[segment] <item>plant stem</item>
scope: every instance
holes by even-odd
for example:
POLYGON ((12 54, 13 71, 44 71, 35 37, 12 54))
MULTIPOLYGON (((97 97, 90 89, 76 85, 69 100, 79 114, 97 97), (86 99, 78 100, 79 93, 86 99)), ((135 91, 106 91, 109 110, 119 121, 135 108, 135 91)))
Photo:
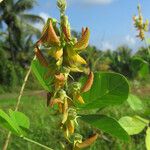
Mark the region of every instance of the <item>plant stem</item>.
POLYGON ((148 50, 148 54, 150 55, 150 49, 145 38, 144 37, 145 44, 148 50))
MULTIPOLYGON (((19 94, 15 108, 15 111, 17 111, 19 107, 22 95, 23 95, 23 92, 26 84, 29 76, 31 72, 31 64, 30 67, 26 74, 26 75, 23 82, 22 86, 20 90, 20 94, 19 94)), ((8 145, 10 140, 11 134, 10 130, 9 132, 6 139, 2 150, 7 150, 8 145)), ((36 56, 34 56, 33 60, 37 59, 36 58, 36 56)))
POLYGON ((24 140, 37 145, 44 148, 48 150, 54 150, 44 145, 37 142, 26 137, 23 137, 24 140))

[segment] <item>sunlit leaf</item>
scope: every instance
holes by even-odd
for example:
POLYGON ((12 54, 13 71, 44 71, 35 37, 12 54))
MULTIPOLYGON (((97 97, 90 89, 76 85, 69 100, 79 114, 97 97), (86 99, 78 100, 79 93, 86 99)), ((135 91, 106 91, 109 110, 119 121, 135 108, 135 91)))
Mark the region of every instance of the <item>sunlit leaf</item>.
POLYGON ((132 94, 130 94, 127 100, 131 108, 136 111, 143 110, 144 108, 142 101, 136 96, 132 94))
POLYGON ((148 127, 146 132, 146 136, 145 141, 147 150, 150 150, 150 127, 148 127))
POLYGON ((129 135, 134 135, 139 133, 147 126, 149 122, 145 119, 138 116, 131 117, 127 116, 123 117, 119 120, 120 125, 126 130, 129 135))

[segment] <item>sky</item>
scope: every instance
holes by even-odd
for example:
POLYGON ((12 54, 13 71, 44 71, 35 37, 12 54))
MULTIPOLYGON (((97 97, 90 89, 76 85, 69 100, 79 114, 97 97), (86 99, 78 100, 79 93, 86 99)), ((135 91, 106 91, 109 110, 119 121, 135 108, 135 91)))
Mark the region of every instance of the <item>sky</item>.
MULTIPOLYGON (((143 44, 142 43, 142 42, 136 38, 136 31, 134 28, 132 18, 133 15, 137 14, 137 5, 139 0, 67 0, 68 4, 68 7, 66 13, 68 15, 71 25, 72 29, 76 30, 76 31, 80 32, 82 27, 89 27, 91 32, 90 43, 91 45, 95 45, 96 46, 100 49, 107 50, 105 49, 110 49, 115 50, 118 46, 126 44, 131 48, 136 49, 143 44)), ((42 16, 45 20, 49 17, 53 17, 58 19, 59 21, 59 12, 56 5, 56 0, 37 0, 37 4, 31 12, 42 16)), ((149 7, 150 5, 150 0, 142 0, 140 1, 142 8, 143 15, 146 19, 150 19, 150 11, 149 7)), ((38 29, 43 27, 41 25, 37 25, 38 29)))

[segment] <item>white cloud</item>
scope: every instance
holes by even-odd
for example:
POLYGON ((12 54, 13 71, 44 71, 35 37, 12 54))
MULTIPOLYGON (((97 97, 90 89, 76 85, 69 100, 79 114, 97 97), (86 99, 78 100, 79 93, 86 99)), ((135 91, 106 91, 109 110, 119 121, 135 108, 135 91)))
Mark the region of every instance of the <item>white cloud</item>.
POLYGON ((83 0, 83 2, 89 4, 93 4, 106 5, 111 3, 115 0, 83 0))
POLYGON ((101 48, 103 50, 114 50, 114 46, 109 42, 106 41, 102 43, 101 48))
POLYGON ((49 17, 49 15, 48 14, 44 12, 40 12, 39 15, 41 17, 45 20, 45 23, 49 17))
POLYGON ((128 34, 125 38, 126 43, 131 46, 134 46, 136 43, 136 39, 133 37, 129 35, 128 34))

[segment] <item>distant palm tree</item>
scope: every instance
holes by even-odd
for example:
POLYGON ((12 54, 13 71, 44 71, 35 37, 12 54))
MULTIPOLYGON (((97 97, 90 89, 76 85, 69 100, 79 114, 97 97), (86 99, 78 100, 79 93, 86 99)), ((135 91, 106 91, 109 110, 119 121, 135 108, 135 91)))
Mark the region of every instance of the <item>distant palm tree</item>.
POLYGON ((44 23, 44 20, 39 16, 31 14, 26 13, 26 11, 32 9, 35 4, 36 4, 35 0, 5 0, 0 3, 0 26, 2 27, 3 24, 2 23, 3 21, 6 25, 3 27, 7 26, 6 31, 8 34, 8 39, 9 49, 11 52, 11 58, 14 62, 16 60, 17 52, 21 50, 22 50, 22 32, 26 32, 26 34, 28 36, 32 35, 34 33, 39 33, 37 29, 31 25, 31 23, 40 22, 44 23), (29 31, 27 32, 25 31, 29 31))

